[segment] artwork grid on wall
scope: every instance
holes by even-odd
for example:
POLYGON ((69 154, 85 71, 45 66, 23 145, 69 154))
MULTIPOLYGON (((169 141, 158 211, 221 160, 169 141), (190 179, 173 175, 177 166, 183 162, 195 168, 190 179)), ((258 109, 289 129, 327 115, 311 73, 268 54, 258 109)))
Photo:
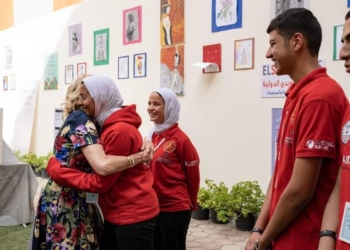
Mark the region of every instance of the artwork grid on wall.
POLYGON ((118 79, 128 79, 129 77, 129 56, 122 56, 118 57, 118 79))
POLYGON ((125 45, 137 43, 141 43, 142 41, 142 6, 138 6, 133 8, 127 9, 123 11, 123 45, 125 45))
POLYGON ((246 39, 236 40, 234 44, 234 70, 241 70, 254 69, 254 43, 255 39, 253 38, 248 38, 246 39))
POLYGON ((212 32, 218 32, 233 29, 242 28, 242 0, 212 0, 212 32))
POLYGON ((140 53, 138 54, 134 54, 133 59, 133 72, 134 78, 146 77, 147 71, 147 57, 146 53, 140 53))
POLYGON ((107 29, 103 29, 95 31, 94 32, 94 64, 95 66, 104 65, 108 65, 109 63, 109 28, 105 28, 107 29))

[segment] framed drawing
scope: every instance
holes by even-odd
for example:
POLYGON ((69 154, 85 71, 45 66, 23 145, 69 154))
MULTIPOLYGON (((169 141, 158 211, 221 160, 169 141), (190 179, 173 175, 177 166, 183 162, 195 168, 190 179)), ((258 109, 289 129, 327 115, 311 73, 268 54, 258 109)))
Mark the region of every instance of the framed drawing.
POLYGON ((218 32, 233 29, 242 28, 242 0, 212 0, 212 32, 218 32))
POLYGON ((68 27, 69 35, 69 42, 68 40, 69 46, 69 56, 81 55, 82 53, 82 23, 74 25, 68 27))
POLYGON ((310 0, 270 0, 271 12, 270 16, 271 18, 272 19, 276 17, 276 16, 289 9, 294 8, 305 8, 310 9, 310 0))
POLYGON ((129 56, 120 56, 122 57, 118 57, 118 79, 128 79, 129 77, 129 56))
POLYGON ((333 47, 333 61, 340 60, 339 55, 340 50, 342 45, 341 38, 342 40, 343 26, 344 25, 337 25, 339 26, 334 26, 334 31, 333 38, 334 36, 333 47))
POLYGON ((95 66, 102 65, 108 65, 109 63, 109 28, 108 28, 100 30, 94 31, 94 64, 95 66))
POLYGON ((74 76, 74 69, 73 65, 66 65, 65 68, 65 84, 71 84, 73 82, 74 76))
POLYGON ((241 70, 254 69, 254 38, 247 38, 249 39, 236 40, 234 46, 234 70, 241 70))
POLYGON ((8 76, 3 76, 3 91, 8 91, 8 76))
POLYGON ((6 46, 5 49, 5 68, 7 69, 11 69, 12 67, 12 46, 6 46))
POLYGON ((133 70, 134 78, 145 77, 146 77, 147 63, 146 57, 146 53, 142 53, 138 54, 134 54, 133 63, 133 70))
POLYGON ((142 42, 142 6, 138 6, 133 8, 127 9, 123 11, 123 45, 133 44, 142 42))
POLYGON ((87 66, 86 62, 81 62, 83 63, 78 63, 77 66, 77 77, 81 77, 83 75, 87 73, 87 66))

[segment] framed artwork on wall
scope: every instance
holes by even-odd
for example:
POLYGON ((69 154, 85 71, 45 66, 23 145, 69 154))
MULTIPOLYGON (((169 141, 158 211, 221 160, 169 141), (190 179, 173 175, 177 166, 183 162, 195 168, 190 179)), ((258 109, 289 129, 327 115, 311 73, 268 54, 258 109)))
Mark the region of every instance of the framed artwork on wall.
POLYGON ((8 91, 8 76, 3 76, 3 91, 8 91))
POLYGON ((296 8, 305 8, 310 9, 310 0, 270 0, 271 12, 270 17, 271 15, 271 19, 275 18, 276 16, 289 9, 296 8))
POLYGON ((134 78, 145 77, 146 77, 147 63, 147 58, 146 53, 141 53, 137 54, 134 54, 133 63, 133 70, 134 78))
POLYGON ((73 65, 66 65, 65 68, 65 84, 71 84, 73 82, 74 76, 74 69, 73 65))
POLYGON ((120 56, 122 57, 118 57, 118 79, 128 79, 129 77, 129 56, 120 56))
POLYGON ((254 69, 254 38, 247 38, 249 39, 236 40, 234 44, 234 70, 241 70, 254 69))
POLYGON ((104 65, 108 65, 109 63, 109 28, 108 28, 100 30, 94 31, 94 64, 95 66, 104 65))
POLYGON ((12 46, 6 46, 5 49, 5 68, 7 69, 11 69, 12 67, 12 46))
POLYGON ((133 44, 142 42, 142 6, 138 6, 133 8, 127 9, 123 11, 123 45, 133 44))
POLYGON ((333 43, 333 61, 340 60, 339 55, 340 50, 342 45, 341 38, 342 40, 343 26, 344 25, 337 25, 339 26, 334 26, 334 31, 333 38, 334 36, 333 43))
POLYGON ((87 66, 86 62, 81 62, 83 63, 78 63, 77 66, 77 77, 81 77, 83 75, 87 73, 87 66))
POLYGON ((10 75, 9 79, 9 83, 8 83, 10 90, 14 90, 16 89, 16 85, 15 76, 13 73, 12 75, 10 75))
POLYGON ((45 55, 44 76, 44 90, 57 90, 58 88, 58 53, 53 53, 51 54, 45 55))
POLYGON ((218 32, 233 29, 242 28, 242 0, 212 0, 212 32, 218 32))
POLYGON ((69 56, 81 55, 82 53, 82 23, 74 25, 68 27, 69 35, 69 42, 68 40, 69 46, 69 56))

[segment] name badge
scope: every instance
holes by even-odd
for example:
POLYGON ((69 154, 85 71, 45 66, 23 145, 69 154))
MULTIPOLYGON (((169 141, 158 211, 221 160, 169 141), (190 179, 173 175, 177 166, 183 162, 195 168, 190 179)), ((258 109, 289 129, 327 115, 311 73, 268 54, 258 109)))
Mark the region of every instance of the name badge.
POLYGON ((97 205, 98 201, 98 194, 96 193, 91 193, 87 192, 86 195, 86 203, 96 203, 97 205))
POLYGON ((344 208, 343 216, 341 224, 341 227, 339 235, 339 240, 340 240, 349 244, 350 244, 350 203, 348 202, 346 202, 344 208))

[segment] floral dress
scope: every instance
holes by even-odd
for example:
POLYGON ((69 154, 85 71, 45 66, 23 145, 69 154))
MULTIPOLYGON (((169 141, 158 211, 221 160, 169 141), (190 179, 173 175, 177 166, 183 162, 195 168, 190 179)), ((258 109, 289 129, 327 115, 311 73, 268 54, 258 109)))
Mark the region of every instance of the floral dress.
MULTIPOLYGON (((98 241, 102 235, 103 227, 103 221, 96 204, 86 203, 86 192, 75 190, 68 187, 62 187, 57 184, 50 178, 39 200, 34 227, 32 249, 49 250, 95 250, 99 249, 98 241)), ((84 172, 92 172, 92 168, 88 163, 80 148, 80 147, 99 143, 97 131, 95 126, 90 117, 86 115, 83 111, 78 110, 73 112, 68 116, 57 135, 55 140, 54 151, 55 156, 64 166, 72 168, 78 169, 84 172)))

